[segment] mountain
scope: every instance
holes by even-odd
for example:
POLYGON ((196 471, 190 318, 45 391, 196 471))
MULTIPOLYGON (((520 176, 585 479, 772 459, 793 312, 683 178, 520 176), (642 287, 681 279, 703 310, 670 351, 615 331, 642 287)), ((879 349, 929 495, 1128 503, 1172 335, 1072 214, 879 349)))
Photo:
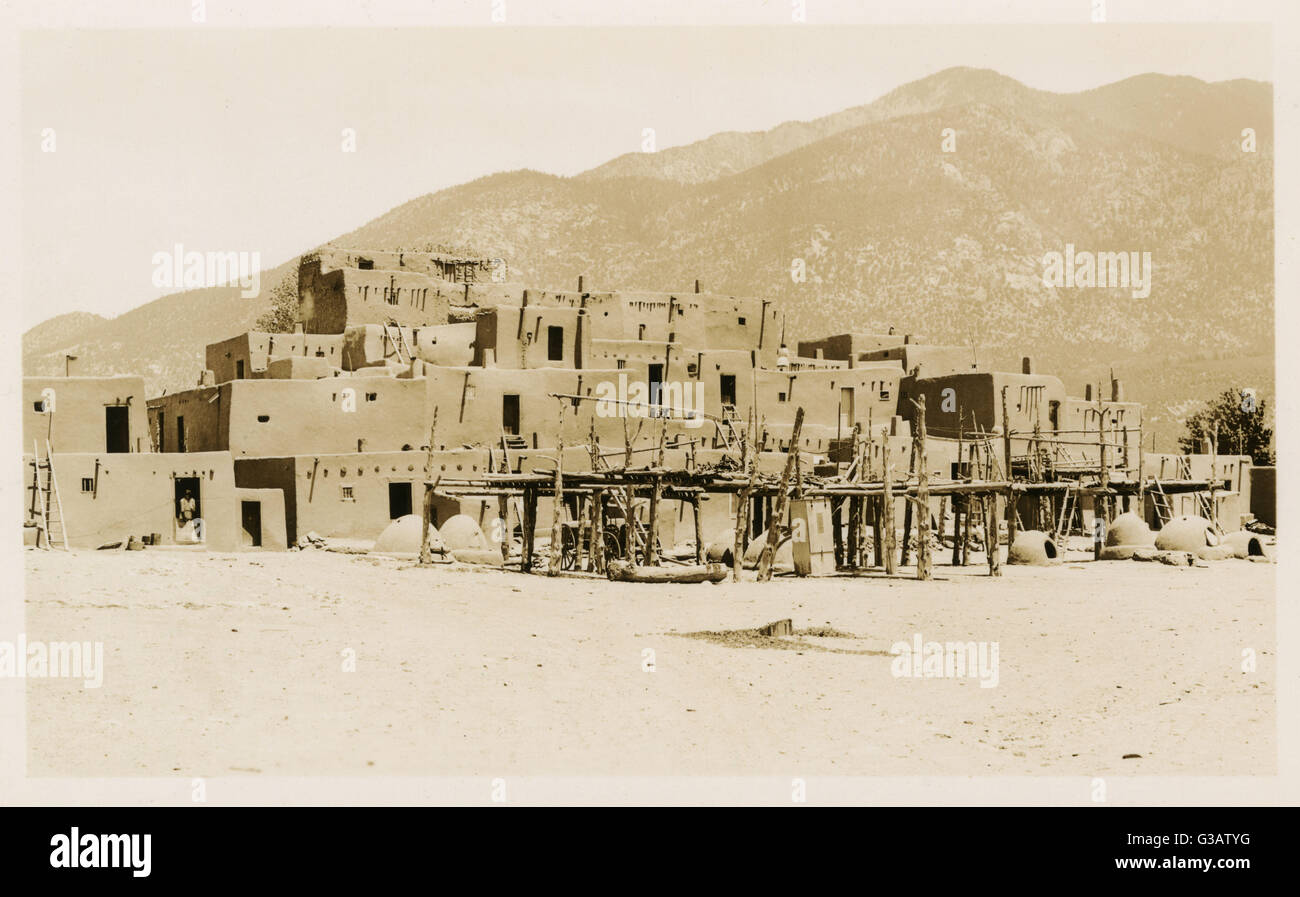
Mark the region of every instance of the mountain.
MULTIPOLYGON (((1112 365, 1134 399, 1151 402, 1161 446, 1172 446, 1188 401, 1212 397, 1211 383, 1245 376, 1267 402, 1272 400, 1273 305, 1272 93, 1270 85, 1146 75, 1068 96, 1036 90, 986 70, 952 69, 899 88, 867 106, 754 134, 721 134, 689 146, 621 157, 579 176, 566 178, 525 170, 498 174, 412 200, 332 242, 348 248, 413 248, 431 244, 477 246, 509 260, 512 280, 539 286, 569 286, 583 273, 599 288, 683 289, 700 276, 708 289, 780 300, 791 338, 893 325, 928 342, 968 344, 984 359, 1033 355, 1040 369, 1059 373, 1075 393, 1112 365), (1043 286, 1043 257, 1068 245, 1080 250, 1152 253, 1152 292, 1136 299, 1129 289, 1072 289, 1043 286), (1243 127, 1256 130, 1257 152, 1241 151, 1243 127), (800 259, 807 274, 801 283, 790 276, 800 259), (944 152, 943 134, 955 136, 954 152, 944 152)), ((261 310, 261 300, 238 300, 230 290, 170 296, 84 332, 82 372, 95 365, 130 365, 158 388, 192 384, 207 342, 247 328, 261 310)), ((25 337, 25 361, 53 363, 53 353, 34 359, 25 337)), ((264 295, 279 278, 270 272, 263 277, 264 295)))
POLYGON ((582 174, 578 178, 651 177, 683 183, 700 183, 742 171, 830 136, 868 124, 904 116, 929 113, 946 107, 979 104, 995 106, 1026 118, 1042 114, 1094 117, 1118 129, 1135 132, 1185 150, 1226 157, 1238 152, 1241 128, 1254 125, 1262 141, 1272 142, 1272 92, 1269 84, 1246 80, 1208 83, 1187 76, 1143 75, 1070 96, 1032 89, 992 70, 955 67, 901 87, 870 103, 806 122, 788 122, 764 132, 723 132, 686 146, 669 148, 655 153, 629 153, 582 174))

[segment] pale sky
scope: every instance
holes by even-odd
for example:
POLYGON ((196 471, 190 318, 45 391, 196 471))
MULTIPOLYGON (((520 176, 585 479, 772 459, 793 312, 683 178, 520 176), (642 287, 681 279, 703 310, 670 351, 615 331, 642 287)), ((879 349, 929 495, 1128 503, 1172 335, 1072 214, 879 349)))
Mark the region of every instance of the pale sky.
POLYGON ((21 67, 21 299, 25 328, 60 313, 82 309, 113 316, 173 290, 154 287, 152 255, 179 243, 195 251, 258 251, 266 268, 363 224, 411 198, 499 171, 526 168, 569 176, 640 148, 642 128, 655 128, 660 149, 730 130, 761 130, 867 103, 894 88, 951 66, 989 67, 1039 89, 1078 91, 1150 71, 1203 78, 1273 80, 1269 26, 805 26, 756 27, 472 28, 72 31, 27 32, 23 37, 21 67), (357 153, 341 152, 343 128, 357 129, 357 153), (41 152, 42 130, 54 128, 56 152, 41 152))

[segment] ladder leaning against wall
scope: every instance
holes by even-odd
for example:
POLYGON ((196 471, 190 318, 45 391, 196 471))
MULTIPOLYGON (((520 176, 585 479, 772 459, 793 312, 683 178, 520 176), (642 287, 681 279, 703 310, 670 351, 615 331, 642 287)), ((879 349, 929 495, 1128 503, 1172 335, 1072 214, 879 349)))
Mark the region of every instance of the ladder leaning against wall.
POLYGON ((41 546, 41 535, 44 534, 45 548, 68 550, 62 505, 52 458, 52 451, 47 439, 46 444, 46 455, 43 460, 39 453, 39 442, 33 441, 33 512, 39 522, 37 545, 41 546))

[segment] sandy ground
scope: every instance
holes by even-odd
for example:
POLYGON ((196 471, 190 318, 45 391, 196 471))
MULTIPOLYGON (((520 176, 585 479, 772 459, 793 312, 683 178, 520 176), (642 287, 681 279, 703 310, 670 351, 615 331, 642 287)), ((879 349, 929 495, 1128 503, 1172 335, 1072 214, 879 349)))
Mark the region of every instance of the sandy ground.
POLYGON ((1186 570, 1151 563, 1073 561, 1054 569, 1011 567, 996 581, 983 568, 937 565, 932 583, 877 577, 669 586, 530 576, 460 567, 414 568, 409 562, 329 552, 216 554, 152 549, 136 552, 27 553, 27 638, 103 641, 106 675, 98 690, 67 679, 27 680, 29 776, 217 775, 704 774, 712 775, 1275 774, 1274 566, 1235 560, 1186 570), (975 678, 895 678, 890 647, 919 633, 928 641, 997 641, 1000 683, 983 689, 975 678), (788 616, 797 628, 831 627, 854 638, 810 636, 789 640, 685 638, 682 633, 749 629, 788 616), (1257 654, 1256 672, 1242 672, 1242 651, 1257 654), (348 648, 355 652, 355 672, 344 671, 348 648))

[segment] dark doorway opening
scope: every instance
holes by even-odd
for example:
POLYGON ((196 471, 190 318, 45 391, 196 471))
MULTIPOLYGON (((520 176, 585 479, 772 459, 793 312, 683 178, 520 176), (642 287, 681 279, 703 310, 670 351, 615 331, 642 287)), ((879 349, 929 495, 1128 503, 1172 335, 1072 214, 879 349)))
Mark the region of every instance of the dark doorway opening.
POLYGON ((257 501, 241 501, 241 525, 248 537, 252 546, 257 547, 262 546, 261 503, 257 501))
POLYGON ((559 361, 563 359, 564 335, 564 328, 561 326, 548 326, 548 360, 553 361, 559 361))
MULTIPOLYGON (((661 401, 663 378, 663 364, 649 364, 648 369, 649 403, 653 406, 659 405, 661 401)), ((650 416, 658 416, 657 411, 652 411, 650 416)))
MULTIPOLYGON (((178 527, 185 527, 191 520, 202 519, 200 477, 175 477, 174 482, 174 511, 178 527)), ((202 532, 201 527, 196 527, 196 534, 201 540, 202 532)))
POLYGON ((178 415, 176 419, 177 437, 177 443, 176 452, 187 452, 186 445, 184 421, 184 417, 178 415))
POLYGON ((505 394, 503 398, 502 427, 506 435, 519 435, 520 429, 520 410, 519 395, 505 394))
POLYGON ((723 405, 736 406, 736 376, 724 374, 720 376, 720 403, 723 405))
POLYGON ((412 514, 412 484, 408 482, 392 482, 388 484, 389 502, 389 511, 390 519, 395 519, 412 514))
POLYGON ((157 420, 157 451, 161 453, 166 451, 165 444, 165 412, 159 410, 157 420))
POLYGON ((116 405, 105 407, 106 439, 106 453, 126 453, 130 451, 129 414, 129 406, 116 405))

